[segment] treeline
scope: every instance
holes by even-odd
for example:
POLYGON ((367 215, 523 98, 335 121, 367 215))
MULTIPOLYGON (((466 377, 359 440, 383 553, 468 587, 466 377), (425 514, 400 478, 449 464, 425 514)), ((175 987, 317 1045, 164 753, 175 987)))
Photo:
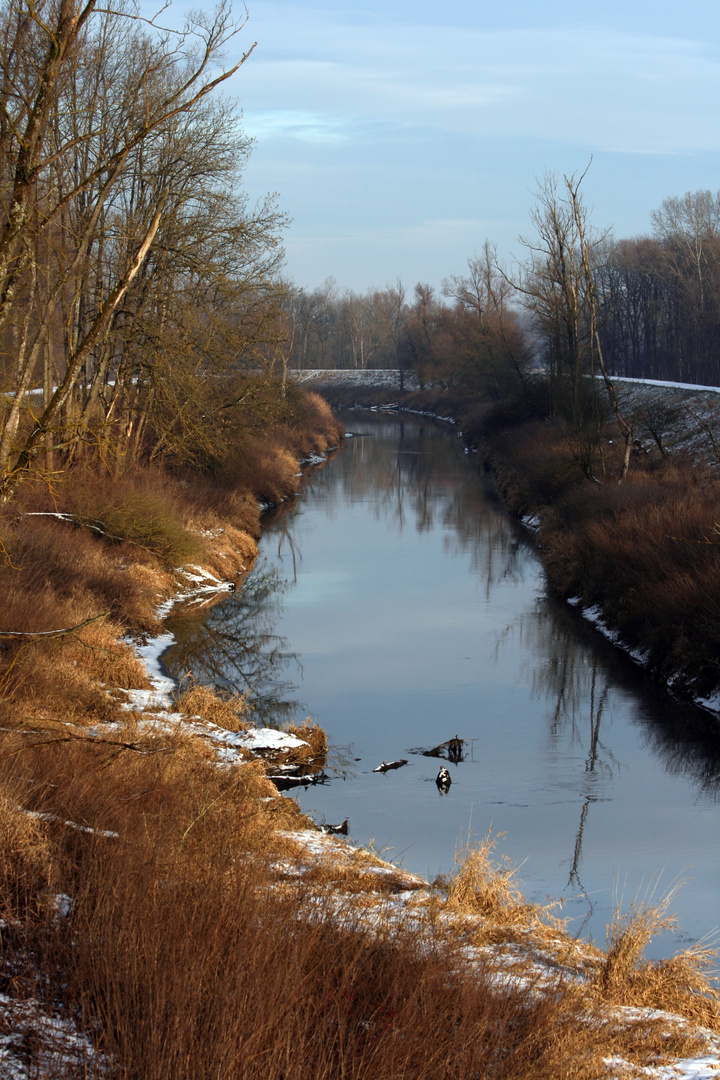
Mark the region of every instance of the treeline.
POLYGON ((652 217, 652 235, 613 243, 598 270, 603 298, 602 340, 611 369, 621 375, 713 385, 720 385, 720 192, 700 191, 666 199, 652 217))
POLYGON ((215 93, 247 59, 221 67, 242 27, 224 0, 210 17, 194 13, 177 33, 142 18, 128 0, 104 9, 94 0, 3 0, 0 15, 0 502, 8 502, 21 479, 53 480, 77 457, 101 457, 117 471, 137 461, 178 459, 210 471, 221 461, 229 435, 251 415, 264 421, 278 415, 284 397, 270 383, 290 339, 282 302, 280 234, 285 221, 271 198, 250 207, 240 184, 250 145, 241 128, 236 107, 215 93))
POLYGON ((466 273, 445 280, 441 293, 420 282, 409 293, 401 282, 363 294, 340 292, 331 278, 314 292, 293 287, 281 278, 283 216, 271 197, 252 207, 242 192, 242 174, 250 148, 234 104, 217 93, 246 59, 221 67, 243 26, 223 0, 212 16, 192 15, 182 30, 172 31, 141 17, 129 0, 105 10, 94 0, 0 0, 0 505, 8 502, 23 479, 54 480, 76 459, 101 458, 116 472, 139 462, 181 462, 211 474, 220 470, 238 433, 282 421, 291 406, 287 368, 386 367, 415 372, 421 386, 432 384, 462 394, 507 396, 525 382, 531 366, 549 371, 557 406, 568 407, 579 424, 584 374, 601 372, 707 383, 720 383, 720 195, 702 192, 666 200, 653 217, 653 236, 619 241, 593 231, 579 193, 581 179, 545 177, 538 190, 524 267, 507 273, 490 244, 469 260, 466 273))
POLYGON ((341 294, 332 278, 315 291, 296 290, 285 306, 294 329, 289 362, 298 369, 348 368, 369 369, 397 368, 402 373, 413 371, 422 386, 438 383, 471 394, 505 388, 523 378, 533 356, 529 341, 523 330, 523 315, 512 304, 514 289, 498 266, 494 249, 486 243, 482 255, 468 260, 468 273, 445 281, 442 294, 426 283, 417 283, 410 295, 400 280, 384 289, 360 294, 348 290, 341 294))
POLYGON ((296 368, 398 368, 417 372, 421 385, 431 382, 469 393, 512 385, 532 363, 556 373, 579 363, 584 372, 592 371, 591 351, 600 346, 609 374, 720 385, 720 192, 701 191, 667 199, 652 215, 652 235, 618 240, 592 229, 580 192, 581 179, 572 177, 570 187, 548 175, 540 183, 531 217, 535 233, 523 240, 528 257, 514 275, 502 269, 490 244, 468 262, 468 273, 445 281, 441 293, 421 282, 410 292, 400 283, 363 294, 339 290, 332 278, 313 291, 296 290, 286 305, 294 330, 290 361, 296 368), (598 340, 591 346, 590 299, 584 273, 579 228, 584 233, 591 272, 598 340), (579 227, 569 193, 575 186, 581 221, 579 227))

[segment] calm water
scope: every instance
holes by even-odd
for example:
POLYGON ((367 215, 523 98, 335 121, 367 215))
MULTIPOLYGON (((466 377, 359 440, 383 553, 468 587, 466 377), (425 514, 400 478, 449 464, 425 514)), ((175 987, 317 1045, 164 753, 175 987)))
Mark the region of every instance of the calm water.
POLYGON ((352 774, 300 794, 301 806, 317 820, 333 823, 349 818, 351 836, 430 878, 453 869, 456 849, 489 829, 503 833, 496 850, 518 864, 523 891, 532 899, 562 898, 573 929, 603 943, 612 904, 666 891, 679 876, 687 881, 673 904, 682 928, 654 945, 655 956, 709 933, 720 924, 720 728, 698 711, 681 707, 654 690, 636 669, 571 610, 548 598, 541 566, 531 546, 506 515, 456 437, 432 424, 383 415, 349 414, 346 423, 356 434, 326 466, 313 472, 297 501, 267 526, 256 567, 243 590, 198 621, 178 620, 171 626, 179 643, 165 659, 176 676, 191 668, 198 677, 240 690, 252 684, 257 718, 312 715, 338 747, 351 746, 352 774), (449 767, 453 785, 443 797, 434 782, 440 761, 409 753, 413 748, 434 746, 456 735, 470 742, 469 759, 449 767), (406 757, 409 765, 384 775, 371 772, 383 759, 406 757))

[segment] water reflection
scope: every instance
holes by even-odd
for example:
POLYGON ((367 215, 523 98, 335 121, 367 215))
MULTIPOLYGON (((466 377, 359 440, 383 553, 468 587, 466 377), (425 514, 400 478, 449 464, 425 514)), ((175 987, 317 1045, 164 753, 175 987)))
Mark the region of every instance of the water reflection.
POLYGON ((374 518, 393 522, 399 533, 410 526, 420 535, 440 528, 448 558, 463 552, 470 555, 472 574, 484 582, 486 590, 500 580, 522 580, 523 568, 520 553, 527 549, 522 536, 504 517, 493 486, 473 469, 458 469, 457 447, 447 431, 401 418, 378 423, 378 430, 353 439, 321 479, 330 517, 336 514, 339 507, 371 501, 374 518), (377 453, 373 441, 380 440, 389 424, 397 429, 397 448, 393 454, 377 453))
POLYGON ((610 688, 614 687, 635 698, 632 720, 642 731, 643 743, 648 753, 660 759, 668 773, 686 778, 696 786, 699 796, 717 803, 720 799, 720 726, 713 716, 677 701, 643 675, 615 648, 601 638, 576 611, 544 598, 538 605, 536 616, 537 643, 546 647, 550 653, 547 665, 536 669, 533 676, 538 693, 553 701, 553 730, 560 730, 564 724, 574 727, 581 704, 595 698, 598 676, 603 680, 600 695, 604 705, 610 688))
POLYGON ((720 742, 714 722, 662 695, 575 611, 548 598, 537 557, 453 436, 423 421, 353 415, 346 423, 360 431, 325 468, 312 472, 305 493, 267 525, 257 566, 244 587, 202 618, 172 625, 179 642, 169 660, 174 675, 191 668, 197 678, 232 689, 252 688, 256 716, 265 722, 311 712, 336 743, 356 745, 357 776, 299 796, 305 808, 323 820, 349 821, 354 840, 389 842, 412 870, 431 876, 452 867, 454 849, 471 824, 481 834, 491 825, 506 833, 505 851, 524 866, 523 884, 534 899, 563 895, 577 904, 579 929, 602 938, 611 907, 612 879, 630 864, 646 879, 666 864, 674 876, 692 862, 697 876, 680 921, 701 933, 716 916, 720 894, 720 833, 717 810, 720 787, 720 742), (437 799, 437 761, 417 756, 382 783, 371 772, 379 761, 400 759, 413 747, 436 748, 456 733, 473 749, 458 762, 448 759, 453 785, 437 799))
POLYGON ((293 697, 294 685, 288 675, 294 668, 301 674, 301 664, 298 654, 289 649, 286 640, 274 632, 287 582, 276 569, 263 567, 249 575, 241 590, 231 596, 231 602, 223 602, 198 615, 184 614, 168 620, 167 624, 175 638, 175 644, 162 658, 172 677, 181 680, 189 674, 198 682, 220 688, 225 691, 248 694, 253 713, 259 722, 275 725, 299 712, 299 704, 293 697))

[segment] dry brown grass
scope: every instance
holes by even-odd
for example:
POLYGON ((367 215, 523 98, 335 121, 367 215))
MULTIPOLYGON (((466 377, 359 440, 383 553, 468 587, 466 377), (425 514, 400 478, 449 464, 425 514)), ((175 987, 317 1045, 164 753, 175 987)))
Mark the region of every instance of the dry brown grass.
POLYGON ((552 915, 555 905, 541 906, 528 903, 523 896, 517 876, 518 871, 505 856, 498 861, 493 858, 493 852, 502 834, 493 834, 489 830, 477 844, 469 841, 456 858, 459 867, 449 881, 447 891, 447 908, 456 913, 482 916, 483 921, 475 936, 477 940, 497 940, 499 931, 501 940, 508 940, 508 932, 515 928, 537 932, 546 930, 555 935, 564 929, 567 922, 552 915))
POLYGON ((298 724, 294 721, 286 724, 284 730, 309 744, 309 750, 300 749, 295 752, 297 756, 293 759, 300 763, 309 764, 319 767, 323 767, 327 764, 328 752, 328 743, 326 733, 318 724, 308 717, 302 724, 298 724))
MULTIPOLYGON (((9 758, 6 751, 19 745, 18 735, 0 744, 0 789, 13 793, 0 804, 0 843, 5 871, 0 880, 0 901, 19 923, 4 940, 3 975, 12 967, 14 996, 63 1006, 116 1064, 115 1076, 148 1080, 235 1078, 420 1078, 481 1076, 499 1080, 600 1077, 603 1057, 614 1053, 645 1063, 654 1056, 700 1048, 691 1034, 653 1024, 606 1023, 607 1015, 572 983, 549 971, 541 984, 519 969, 510 981, 482 949, 471 965, 450 934, 373 916, 373 897, 409 887, 401 872, 379 876, 374 855, 348 849, 342 860, 319 859, 314 868, 285 831, 303 823, 293 800, 274 798, 260 762, 222 771, 209 765, 195 740, 147 739, 142 754, 85 741, 30 748, 9 758), (74 901, 69 918, 58 917, 54 894, 67 894, 74 901), (47 816, 29 819, 16 804, 47 816)), ((519 894, 515 874, 491 859, 492 843, 487 838, 460 873, 454 899, 459 916, 479 911, 498 923, 533 914, 519 894), (499 867, 497 884, 488 879, 491 866, 499 867)))
MULTIPOLYGON (((20 761, 27 803, 53 817, 30 826, 34 836, 44 829, 55 867, 52 888, 73 898, 71 915, 61 919, 49 904, 24 905, 22 931, 16 930, 3 958, 24 975, 14 989, 51 1005, 62 985, 62 1002, 116 1065, 116 1076, 161 1080, 214 1077, 263 1078, 408 1077, 467 1076, 552 1078, 593 1076, 599 1060, 598 1038, 550 995, 541 1001, 517 988, 498 988, 481 968, 469 974, 448 949, 429 950, 401 930, 394 940, 362 930, 350 906, 339 921, 337 905, 319 905, 317 889, 303 878, 291 890, 274 888, 276 860, 288 857, 271 826, 276 812, 256 800, 266 783, 255 765, 224 773, 211 769, 186 746, 170 753, 143 756, 82 744, 63 755, 56 746, 28 752, 20 761), (68 827, 68 820, 118 832, 117 839, 68 827), (23 945, 42 960, 43 979, 34 979, 23 945)), ((37 898, 48 890, 42 872, 33 886, 37 898)), ((19 863, 9 864, 18 881, 28 874, 19 863)), ((5 878, 3 892, 22 892, 5 878)))
MULTIPOLYGON (((676 887, 656 901, 653 894, 635 902, 624 912, 616 906, 605 951, 573 940, 566 934, 566 920, 555 917, 555 905, 538 907, 525 902, 515 869, 506 858, 496 862, 492 855, 498 838, 488 833, 477 846, 468 844, 459 861, 459 867, 447 886, 447 901, 442 910, 459 916, 480 917, 454 928, 478 947, 489 943, 502 946, 514 941, 524 945, 525 955, 513 954, 513 972, 531 980, 537 980, 537 961, 551 969, 555 966, 576 971, 582 981, 575 989, 585 998, 588 1015, 594 1015, 593 998, 605 1004, 664 1011, 684 1018, 691 1025, 702 1025, 716 1032, 720 1031, 720 993, 716 971, 717 949, 702 943, 680 951, 677 955, 658 961, 646 959, 645 952, 652 939, 678 926, 670 910, 676 887)), ((647 1031, 641 1038, 631 1023, 619 1023, 629 1041, 626 1051, 632 1054, 635 1041, 647 1051, 648 1039, 663 1047, 662 1053, 673 1053, 672 1045, 682 1046, 684 1052, 699 1039, 692 1028, 677 1028, 662 1021, 656 1025, 643 1017, 639 1026, 647 1031)))
POLYGON ((195 685, 181 695, 176 702, 176 710, 190 716, 197 716, 229 731, 236 732, 248 729, 248 724, 243 718, 249 709, 245 695, 234 694, 224 698, 208 687, 195 685))
POLYGON ((18 808, 18 795, 17 786, 9 786, 0 792, 0 920, 10 923, 27 916, 28 911, 36 910, 38 899, 44 889, 48 889, 52 883, 53 873, 52 847, 41 822, 30 817, 18 808))
POLYGON ((202 535, 206 548, 201 564, 222 580, 236 579, 242 573, 250 568, 257 555, 257 544, 252 535, 227 523, 223 524, 216 514, 208 512, 200 516, 194 515, 189 526, 202 535))
MULTIPOLYGON (((291 878, 301 878, 304 886, 323 891, 323 895, 336 899, 342 895, 351 895, 356 898, 366 896, 372 908, 377 911, 376 899, 380 896, 425 888, 427 884, 424 880, 384 860, 372 847, 356 848, 334 837, 323 836, 320 850, 307 848, 307 835, 286 833, 284 837, 286 842, 285 855, 288 864, 283 876, 291 878)), ((364 909, 355 907, 356 912, 364 909)))
POLYGON ((675 889, 656 902, 635 901, 625 913, 617 907, 608 934, 607 948, 596 970, 593 983, 603 1000, 617 1004, 666 1010, 720 1032, 720 991, 717 978, 713 973, 717 960, 717 950, 701 943, 681 951, 675 957, 655 962, 645 959, 644 952, 651 940, 663 933, 677 928, 677 922, 670 909, 675 889))
POLYGON ((293 493, 297 486, 296 474, 299 468, 299 456, 294 454, 274 435, 257 435, 247 434, 233 449, 233 455, 224 466, 224 476, 228 482, 251 492, 258 499, 278 503, 293 493))

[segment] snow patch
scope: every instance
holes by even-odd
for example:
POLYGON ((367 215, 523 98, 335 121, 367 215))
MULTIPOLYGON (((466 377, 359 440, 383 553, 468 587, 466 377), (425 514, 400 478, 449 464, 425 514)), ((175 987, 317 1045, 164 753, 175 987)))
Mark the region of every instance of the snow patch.
POLYGON ((19 1001, 0 993, 0 1075, 6 1080, 34 1080, 38 1077, 51 1077, 55 1080, 70 1080, 80 1075, 109 1076, 110 1070, 107 1063, 95 1050, 86 1036, 80 1032, 72 1021, 48 1015, 35 999, 19 1001))
POLYGON ((603 636, 614 645, 626 653, 633 661, 642 666, 646 665, 649 657, 649 651, 629 647, 624 644, 618 631, 612 629, 604 622, 602 609, 596 605, 581 608, 583 617, 590 621, 603 636))

